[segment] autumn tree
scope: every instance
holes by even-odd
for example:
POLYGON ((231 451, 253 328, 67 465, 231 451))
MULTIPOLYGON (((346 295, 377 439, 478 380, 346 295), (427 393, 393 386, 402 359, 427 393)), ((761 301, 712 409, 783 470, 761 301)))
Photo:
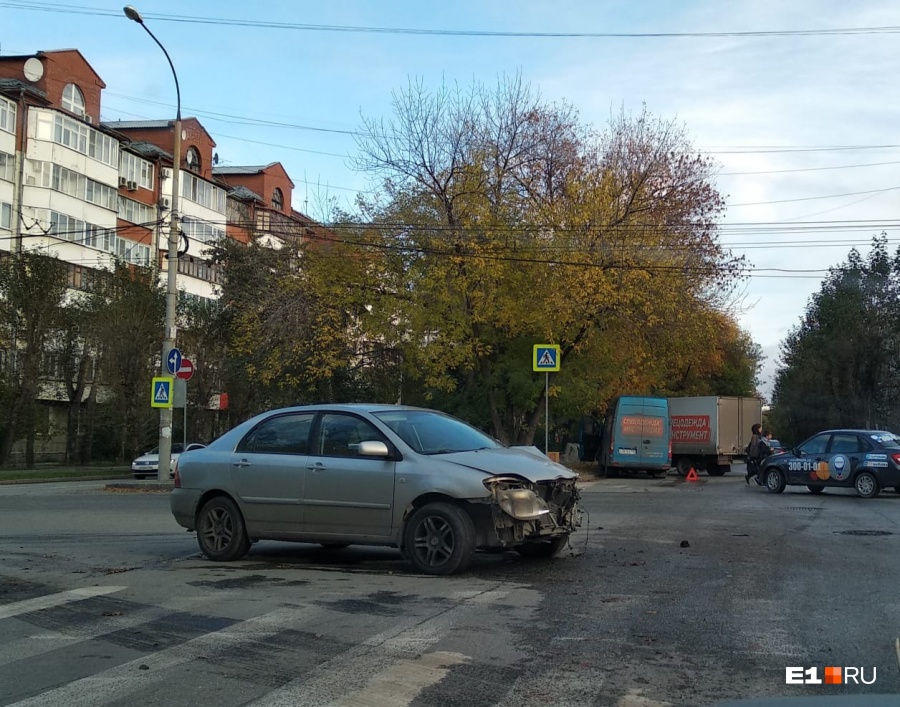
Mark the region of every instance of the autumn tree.
POLYGON ((370 228, 355 235, 359 248, 382 251, 387 296, 377 304, 391 308, 405 361, 422 382, 426 400, 442 400, 457 410, 485 411, 480 421, 504 442, 531 443, 543 410, 544 382, 530 371, 531 344, 550 341, 562 346, 563 369, 554 382, 569 386, 576 371, 583 405, 597 407, 620 387, 633 391, 662 386, 669 367, 655 364, 671 355, 654 333, 666 330, 709 346, 711 331, 743 264, 718 243, 716 225, 724 202, 712 184, 715 165, 692 150, 683 128, 647 114, 615 116, 600 134, 581 124, 572 106, 546 103, 519 78, 502 79, 496 87, 440 88, 432 92, 417 82, 393 95, 393 117, 387 120, 365 119, 357 167, 382 178, 382 192, 362 206, 370 228))

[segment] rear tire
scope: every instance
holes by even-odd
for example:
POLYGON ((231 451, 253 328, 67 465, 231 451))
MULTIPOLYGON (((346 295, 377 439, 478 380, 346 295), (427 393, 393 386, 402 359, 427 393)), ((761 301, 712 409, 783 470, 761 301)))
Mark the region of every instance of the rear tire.
POLYGON ((676 470, 679 476, 686 477, 693 465, 691 459, 687 457, 682 457, 677 460, 676 466, 676 470))
POLYGON ((514 548, 521 556, 531 558, 552 558, 562 550, 568 542, 570 536, 566 535, 552 538, 551 540, 527 543, 514 548))
POLYGON ((472 520, 466 512, 456 506, 446 503, 430 503, 414 512, 405 525, 403 533, 405 551, 411 564, 421 573, 435 575, 448 575, 465 570, 471 561, 475 548, 475 534, 472 520))
POLYGON ((231 561, 239 559, 247 553, 251 544, 246 532, 244 521, 241 512, 233 500, 224 496, 218 496, 209 500, 199 512, 196 525, 198 543, 203 554, 208 558, 215 561, 231 561))
POLYGON ((865 471, 858 473, 854 480, 854 487, 858 495, 863 498, 874 498, 879 494, 880 490, 877 480, 871 472, 865 471))
POLYGON ((724 476, 727 471, 731 468, 727 465, 721 465, 715 464, 713 465, 709 465, 707 471, 708 475, 718 477, 724 476))
POLYGON ((785 478, 781 471, 773 467, 768 469, 764 473, 765 483, 767 490, 771 493, 779 494, 783 492, 786 486, 785 478))

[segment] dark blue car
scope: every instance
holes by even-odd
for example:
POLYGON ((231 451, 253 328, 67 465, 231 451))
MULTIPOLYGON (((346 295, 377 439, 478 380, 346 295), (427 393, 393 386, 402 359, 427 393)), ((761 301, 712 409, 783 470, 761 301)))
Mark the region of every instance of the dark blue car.
POLYGON ((883 488, 892 488, 900 494, 900 436, 890 432, 852 429, 840 429, 818 433, 795 448, 767 457, 761 464, 762 477, 769 493, 781 493, 786 486, 807 486, 812 493, 819 494, 829 487, 854 488, 862 498, 874 498, 883 488))

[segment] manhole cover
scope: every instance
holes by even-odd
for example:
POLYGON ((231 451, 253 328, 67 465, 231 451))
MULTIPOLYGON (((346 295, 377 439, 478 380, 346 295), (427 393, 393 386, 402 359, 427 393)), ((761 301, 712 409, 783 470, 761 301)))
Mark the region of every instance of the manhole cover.
POLYGON ((786 510, 797 511, 817 511, 823 509, 820 507, 803 507, 800 506, 796 507, 787 507, 786 510))
POLYGON ((855 536, 886 536, 894 534, 890 531, 868 530, 848 530, 846 531, 835 531, 836 534, 841 534, 855 536))

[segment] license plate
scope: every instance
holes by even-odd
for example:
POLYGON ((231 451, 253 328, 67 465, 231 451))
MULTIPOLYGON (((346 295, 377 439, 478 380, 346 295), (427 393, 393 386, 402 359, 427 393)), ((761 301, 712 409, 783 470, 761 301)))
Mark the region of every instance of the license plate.
POLYGON ((618 453, 622 455, 636 455, 637 451, 633 449, 618 448, 618 453))

